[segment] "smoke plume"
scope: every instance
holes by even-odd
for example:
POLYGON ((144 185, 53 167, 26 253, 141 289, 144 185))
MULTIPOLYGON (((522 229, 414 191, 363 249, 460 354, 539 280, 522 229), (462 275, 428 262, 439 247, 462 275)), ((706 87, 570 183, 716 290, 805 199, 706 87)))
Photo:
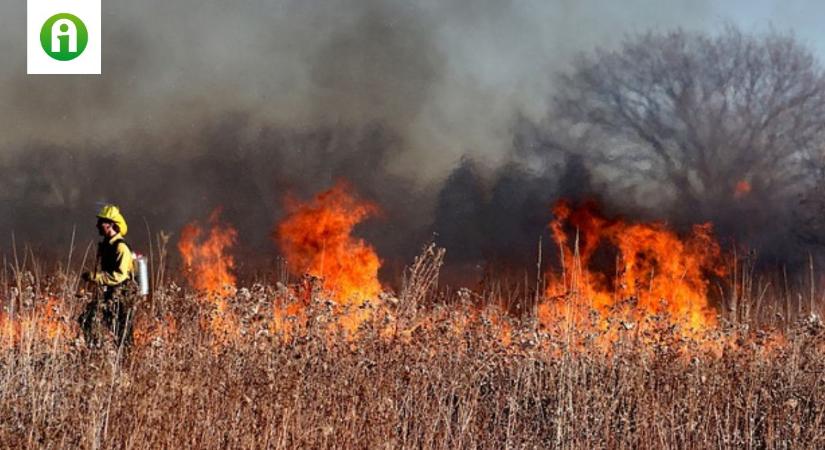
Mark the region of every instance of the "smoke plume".
MULTIPOLYGON (((448 261, 458 265, 497 260, 520 263, 534 262, 538 237, 544 235, 555 198, 610 197, 610 189, 591 176, 588 161, 554 146, 542 131, 557 72, 567 70, 574 55, 598 45, 610 47, 623 34, 680 26, 699 30, 728 13, 705 2, 679 1, 665 10, 652 0, 605 5, 598 2, 405 1, 373 0, 246 2, 238 3, 198 0, 129 2, 118 0, 103 4, 103 74, 99 76, 26 76, 25 71, 25 3, 4 1, 0 33, 0 124, 0 236, 14 235, 40 251, 60 253, 66 246, 76 225, 80 239, 94 239, 93 214, 104 201, 120 204, 132 225, 130 235, 137 248, 149 246, 146 228, 176 232, 191 219, 204 219, 215 207, 223 207, 223 218, 239 229, 238 269, 258 270, 278 254, 267 237, 282 213, 282 200, 287 193, 307 197, 343 178, 349 180, 361 196, 379 204, 383 214, 358 229, 361 235, 375 244, 392 276, 429 238, 448 248, 448 261)), ((634 215, 630 207, 608 206, 634 215)))

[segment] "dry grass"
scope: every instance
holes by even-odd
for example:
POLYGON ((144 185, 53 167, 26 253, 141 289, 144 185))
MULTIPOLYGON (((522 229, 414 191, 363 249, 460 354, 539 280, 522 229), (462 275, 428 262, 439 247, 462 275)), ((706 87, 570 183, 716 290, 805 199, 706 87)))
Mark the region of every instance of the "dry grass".
POLYGON ((461 293, 448 302, 432 300, 435 272, 424 263, 408 279, 399 301, 375 308, 356 339, 331 335, 330 324, 341 314, 318 295, 307 304, 307 323, 288 339, 272 329, 272 302, 280 295, 278 286, 251 286, 228 300, 235 327, 232 335, 222 335, 209 328, 215 312, 205 300, 169 284, 140 310, 138 343, 127 357, 112 346, 89 351, 78 338, 74 320, 85 299, 74 296, 72 278, 34 276, 21 271, 6 284, 4 306, 15 315, 0 324, 4 341, 0 356, 0 442, 4 448, 704 448, 823 448, 825 442, 825 331, 817 321, 801 322, 786 332, 784 345, 734 326, 714 331, 722 344, 711 351, 683 339, 666 323, 645 335, 629 329, 605 349, 593 344, 603 332, 594 327, 543 329, 528 319, 512 321, 500 318, 494 309, 480 310, 461 293), (510 345, 502 343, 502 323, 510 327, 510 345))

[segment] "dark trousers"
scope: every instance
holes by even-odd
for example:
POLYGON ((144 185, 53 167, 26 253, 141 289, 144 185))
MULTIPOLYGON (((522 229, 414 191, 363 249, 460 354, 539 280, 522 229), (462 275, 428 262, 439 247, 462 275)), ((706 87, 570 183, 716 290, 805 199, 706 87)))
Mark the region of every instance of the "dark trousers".
POLYGON ((99 346, 99 330, 101 324, 113 333, 118 346, 130 347, 132 340, 133 311, 131 297, 123 287, 106 287, 102 298, 98 297, 89 302, 79 320, 87 345, 92 346, 99 346))

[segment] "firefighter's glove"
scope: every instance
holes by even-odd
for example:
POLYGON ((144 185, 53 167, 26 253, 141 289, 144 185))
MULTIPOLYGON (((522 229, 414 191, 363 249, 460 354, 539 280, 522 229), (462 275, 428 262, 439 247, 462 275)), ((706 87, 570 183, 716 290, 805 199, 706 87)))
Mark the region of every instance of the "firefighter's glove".
POLYGON ((89 282, 93 282, 95 278, 94 274, 91 272, 86 271, 88 272, 82 272, 81 279, 84 281, 89 282))

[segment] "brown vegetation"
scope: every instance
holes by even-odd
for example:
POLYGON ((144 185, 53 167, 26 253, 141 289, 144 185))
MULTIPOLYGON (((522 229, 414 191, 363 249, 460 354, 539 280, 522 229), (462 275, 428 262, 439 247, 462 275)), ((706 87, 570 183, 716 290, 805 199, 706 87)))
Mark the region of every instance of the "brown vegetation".
POLYGON ((73 276, 37 276, 19 267, 2 287, 4 313, 0 320, 0 440, 5 448, 711 448, 813 448, 825 445, 825 330, 814 314, 780 332, 749 331, 745 325, 721 322, 700 337, 686 337, 672 321, 658 315, 637 323, 618 320, 588 324, 563 320, 549 327, 528 314, 519 319, 503 314, 498 306, 479 306, 487 300, 465 290, 452 294, 433 289, 443 252, 430 248, 412 267, 399 294, 356 306, 367 313, 355 335, 336 323, 349 312, 326 298, 314 278, 295 285, 252 285, 226 298, 224 311, 197 294, 167 283, 140 306, 135 346, 127 355, 110 342, 102 349, 88 350, 78 336, 75 318, 86 299, 75 295, 73 276), (213 326, 217 313, 224 320, 222 328, 213 326), (302 310, 288 308, 298 302, 302 310))

